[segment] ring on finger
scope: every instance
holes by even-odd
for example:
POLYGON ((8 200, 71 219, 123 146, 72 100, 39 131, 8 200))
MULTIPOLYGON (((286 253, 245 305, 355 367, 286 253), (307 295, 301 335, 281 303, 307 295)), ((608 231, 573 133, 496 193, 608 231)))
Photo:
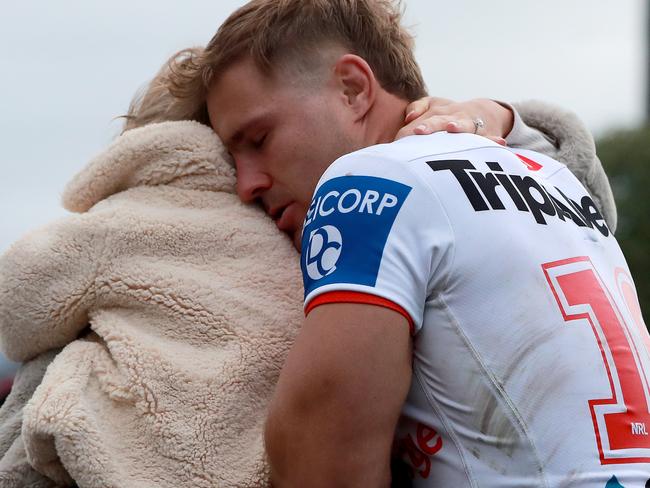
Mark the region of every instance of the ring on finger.
POLYGON ((485 123, 480 117, 476 117, 473 121, 475 127, 474 134, 477 134, 479 130, 485 128, 485 123))

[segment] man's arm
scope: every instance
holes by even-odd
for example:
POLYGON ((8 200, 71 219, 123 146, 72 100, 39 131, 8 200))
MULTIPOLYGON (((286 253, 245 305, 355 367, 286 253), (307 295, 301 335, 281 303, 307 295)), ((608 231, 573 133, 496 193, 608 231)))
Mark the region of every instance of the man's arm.
POLYGON ((274 488, 297 487, 323 488, 344 487, 387 487, 390 483, 390 457, 392 440, 399 415, 410 386, 411 376, 411 344, 408 321, 402 315, 388 308, 363 304, 338 303, 318 306, 309 314, 283 368, 267 419, 265 441, 271 464, 274 488))

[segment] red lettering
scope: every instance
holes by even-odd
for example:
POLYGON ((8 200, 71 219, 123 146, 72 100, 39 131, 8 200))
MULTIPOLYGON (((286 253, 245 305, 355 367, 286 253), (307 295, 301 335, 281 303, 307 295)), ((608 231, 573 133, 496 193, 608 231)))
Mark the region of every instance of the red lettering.
POLYGON ((418 449, 411 436, 409 434, 404 440, 402 445, 413 467, 418 470, 418 474, 425 479, 429 477, 431 466, 431 462, 428 456, 418 449))
POLYGON ((417 442, 418 446, 422 451, 430 456, 435 455, 442 447, 442 439, 435 429, 424 425, 418 422, 417 429, 417 442))
POLYGON ((425 479, 429 477, 431 469, 431 457, 441 450, 443 443, 442 439, 436 430, 418 422, 416 429, 416 441, 414 441, 412 436, 408 435, 402 439, 398 447, 401 456, 406 455, 412 468, 417 471, 418 475, 425 479))
MULTIPOLYGON (((582 320, 590 325, 600 349, 605 371, 609 379, 611 396, 587 401, 591 411, 601 464, 644 462, 650 461, 648 454, 639 456, 638 451, 650 453, 650 436, 640 435, 641 426, 650 425, 650 406, 646 397, 647 382, 640 358, 649 354, 644 347, 637 347, 634 337, 617 308, 609 292, 605 287, 588 257, 579 257, 542 265, 565 321, 582 320), (617 405, 620 412, 601 412, 601 406, 617 405), (597 422, 602 415, 604 425, 597 422)), ((635 308, 636 298, 631 282, 622 281, 620 273, 617 277, 619 289, 637 325, 640 336, 646 345, 650 342, 639 312, 635 308)))

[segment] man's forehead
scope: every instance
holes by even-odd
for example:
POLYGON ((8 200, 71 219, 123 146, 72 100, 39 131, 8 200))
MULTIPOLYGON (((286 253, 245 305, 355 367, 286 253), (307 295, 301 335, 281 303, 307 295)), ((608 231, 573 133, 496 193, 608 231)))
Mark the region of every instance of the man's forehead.
POLYGON ((244 63, 238 62, 222 72, 208 90, 206 100, 211 123, 214 129, 222 138, 231 136, 242 126, 247 124, 253 118, 257 118, 264 112, 263 101, 271 89, 271 85, 260 80, 260 75, 244 63))

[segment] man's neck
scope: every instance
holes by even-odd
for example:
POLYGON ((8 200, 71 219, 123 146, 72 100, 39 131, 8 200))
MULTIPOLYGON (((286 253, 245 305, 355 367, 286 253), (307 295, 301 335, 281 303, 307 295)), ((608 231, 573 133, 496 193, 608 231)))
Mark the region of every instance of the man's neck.
POLYGON ((393 142, 399 130, 403 127, 405 118, 405 111, 409 102, 387 92, 383 91, 378 98, 376 103, 369 115, 367 136, 372 145, 393 142))

